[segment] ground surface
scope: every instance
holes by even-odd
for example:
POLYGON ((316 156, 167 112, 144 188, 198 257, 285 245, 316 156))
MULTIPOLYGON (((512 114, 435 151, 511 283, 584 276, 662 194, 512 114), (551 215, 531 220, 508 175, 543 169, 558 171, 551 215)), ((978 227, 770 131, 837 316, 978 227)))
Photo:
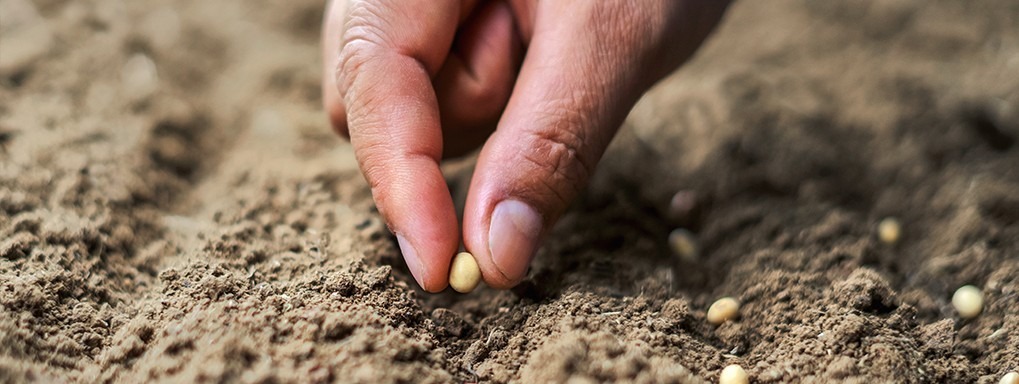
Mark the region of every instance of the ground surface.
MULTIPOLYGON (((541 252, 528 280, 512 293, 483 289, 469 296, 423 294, 415 289, 345 144, 331 135, 319 106, 318 1, 2 0, 0 52, 0 382, 42 380, 89 382, 193 381, 520 382, 688 382, 713 381, 725 364, 741 363, 757 382, 995 382, 1002 373, 1019 368, 1019 37, 1019 8, 1014 1, 744 1, 734 6, 720 31, 688 66, 655 88, 635 109, 586 193, 541 252), (974 321, 959 320, 950 306, 951 293, 964 283, 982 287, 986 311, 974 321), (694 230, 704 250, 699 261, 677 260, 666 249, 666 233, 679 224, 694 230), (741 320, 716 327, 705 324, 705 307, 720 296, 735 296, 744 302, 741 320), (905 233, 899 246, 883 246, 874 236, 876 223, 886 215, 901 218, 905 233), (678 189, 696 192, 698 206, 687 216, 665 220, 668 200, 678 189)), ((450 167, 451 184, 459 195, 470 166, 450 167)))

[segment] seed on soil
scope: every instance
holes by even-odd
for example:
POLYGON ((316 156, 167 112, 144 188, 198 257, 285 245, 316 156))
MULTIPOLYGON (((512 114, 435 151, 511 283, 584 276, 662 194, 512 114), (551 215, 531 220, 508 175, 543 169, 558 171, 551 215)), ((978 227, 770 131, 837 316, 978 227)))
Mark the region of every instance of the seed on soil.
POLYGON ((741 366, 733 364, 725 367, 719 375, 719 384, 749 384, 749 376, 745 370, 741 366))
POLYGON ((669 245, 673 253, 682 260, 686 262, 696 262, 699 257, 699 245, 697 239, 690 231, 681 228, 677 228, 670 233, 668 239, 669 245))
POLYGON ((467 252, 461 252, 453 257, 449 278, 449 285, 456 291, 462 293, 468 293, 474 290, 481 280, 481 273, 478 265, 472 254, 467 252))
POLYGON ((952 304, 962 319, 971 319, 976 317, 982 312, 983 302, 983 297, 980 289, 972 285, 966 285, 956 290, 952 298, 952 304))
POLYGON ((1019 372, 1013 371, 1007 373, 1000 378, 999 384, 1019 384, 1019 372))
POLYGON ((678 221, 684 221, 689 220, 691 215, 696 207, 697 203, 697 193, 691 190, 681 190, 674 194, 669 204, 668 210, 668 214, 671 219, 678 221))
POLYGON ((878 236, 881 242, 889 245, 893 245, 897 243, 901 236, 901 224, 897 219, 890 217, 882 220, 878 226, 878 236))
POLYGON ((739 315, 740 303, 735 299, 731 297, 724 297, 713 303, 709 308, 707 312, 707 320, 710 324, 717 325, 736 319, 739 315))

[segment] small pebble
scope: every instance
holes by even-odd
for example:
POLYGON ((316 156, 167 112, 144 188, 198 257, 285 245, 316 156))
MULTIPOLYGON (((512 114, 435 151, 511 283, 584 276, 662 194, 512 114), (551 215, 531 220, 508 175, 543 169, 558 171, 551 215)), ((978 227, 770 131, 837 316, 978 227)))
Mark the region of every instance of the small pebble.
POLYGON ((952 304, 962 319, 971 319, 976 317, 982 312, 983 302, 983 297, 980 289, 972 285, 966 285, 957 289, 952 298, 952 304))
POLYGON ((481 280, 481 274, 480 269, 473 255, 467 252, 461 252, 453 257, 449 278, 449 285, 456 291, 462 293, 468 293, 474 290, 481 280))
POLYGON ((699 246, 696 237, 686 229, 679 228, 674 230, 669 234, 668 241, 672 252, 682 260, 688 262, 696 262, 699 257, 699 246))
POLYGON ((731 297, 724 297, 713 303, 709 308, 707 312, 707 321, 714 325, 719 325, 727 321, 735 320, 739 316, 740 302, 731 297))
POLYGON ((1019 372, 1013 371, 1007 373, 1000 378, 999 384, 1019 384, 1019 372))
POLYGON ((749 384, 749 376, 745 370, 739 365, 729 365, 723 369, 719 376, 719 384, 749 384))
POLYGON ((878 226, 878 236, 881 242, 889 245, 893 245, 897 243, 901 236, 901 224, 897 219, 889 217, 882 220, 878 226))

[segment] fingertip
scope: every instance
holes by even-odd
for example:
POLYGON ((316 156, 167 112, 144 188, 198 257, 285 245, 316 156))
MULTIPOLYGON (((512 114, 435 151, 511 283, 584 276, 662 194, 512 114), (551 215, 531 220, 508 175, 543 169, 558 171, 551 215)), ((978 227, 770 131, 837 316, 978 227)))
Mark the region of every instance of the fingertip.
POLYGON ((542 243, 549 218, 537 206, 525 198, 515 196, 511 189, 505 189, 506 184, 495 181, 504 180, 510 175, 501 168, 475 174, 464 211, 463 235, 465 247, 475 256, 487 286, 498 289, 508 289, 514 287, 527 276, 530 265, 542 243))
POLYGON ((531 205, 512 198, 499 202, 494 208, 489 228, 489 251, 496 268, 509 280, 518 282, 524 278, 540 242, 543 224, 542 215, 531 205))
POLYGON ((441 263, 441 257, 424 257, 417 249, 403 234, 397 233, 396 236, 397 240, 407 266, 415 280, 423 290, 432 293, 442 292, 447 285, 448 277, 448 273, 443 273, 441 265, 447 263, 441 263))
POLYGON ((451 197, 437 164, 433 161, 419 158, 400 160, 389 158, 391 162, 382 167, 375 167, 385 173, 369 173, 375 199, 380 211, 395 235, 406 264, 415 280, 426 292, 441 292, 448 284, 448 273, 451 260, 460 245, 459 227, 451 197))

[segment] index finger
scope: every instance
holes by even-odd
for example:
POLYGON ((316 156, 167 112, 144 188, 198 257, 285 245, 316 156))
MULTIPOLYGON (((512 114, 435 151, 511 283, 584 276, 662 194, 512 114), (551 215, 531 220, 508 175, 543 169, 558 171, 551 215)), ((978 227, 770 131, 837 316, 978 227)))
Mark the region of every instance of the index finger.
POLYGON ((459 231, 451 196, 439 168, 442 151, 441 131, 437 99, 430 78, 439 70, 450 48, 462 10, 460 1, 398 0, 392 1, 356 2, 347 5, 336 76, 339 93, 346 107, 347 123, 352 144, 361 169, 369 183, 377 206, 396 236, 408 266, 417 281, 426 291, 438 292, 447 286, 449 262, 459 245, 459 231))

